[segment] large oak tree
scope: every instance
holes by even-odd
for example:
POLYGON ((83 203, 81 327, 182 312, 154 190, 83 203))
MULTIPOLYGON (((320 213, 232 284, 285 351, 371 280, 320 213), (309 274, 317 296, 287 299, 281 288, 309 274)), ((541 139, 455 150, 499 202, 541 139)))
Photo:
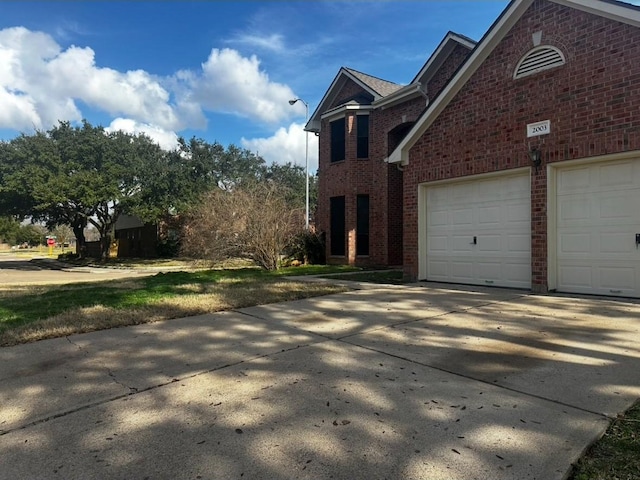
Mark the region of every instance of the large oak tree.
MULTIPOLYGON (((8 142, 0 142, 0 215, 43 222, 50 228, 60 225, 70 225, 76 237, 78 253, 83 254, 85 242, 84 229, 91 225, 99 232, 103 259, 108 257, 111 231, 122 213, 139 216, 144 222, 155 222, 168 216, 190 211, 199 204, 206 192, 232 192, 246 186, 264 183, 286 192, 285 200, 292 209, 304 208, 305 173, 302 168, 291 164, 267 166, 263 159, 250 151, 231 145, 225 149, 222 145, 195 138, 187 141, 179 139, 178 147, 172 151, 164 151, 147 136, 119 132, 108 132, 85 121, 78 127, 64 121, 45 132, 40 131, 30 135, 22 134, 8 142)), ((312 180, 312 212, 315 184, 312 180)))

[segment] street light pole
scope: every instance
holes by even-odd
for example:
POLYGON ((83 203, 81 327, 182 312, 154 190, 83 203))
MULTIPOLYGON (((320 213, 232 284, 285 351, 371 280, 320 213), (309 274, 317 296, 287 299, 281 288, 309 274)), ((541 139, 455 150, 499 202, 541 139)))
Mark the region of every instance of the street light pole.
MULTIPOLYGON (((308 148, 308 133, 309 132, 305 131, 305 185, 306 189, 305 206, 305 226, 306 230, 309 230, 309 171, 308 148)), ((308 122, 309 112, 308 103, 299 97, 295 99, 289 100, 289 104, 292 105, 299 101, 305 105, 305 127, 308 122)))

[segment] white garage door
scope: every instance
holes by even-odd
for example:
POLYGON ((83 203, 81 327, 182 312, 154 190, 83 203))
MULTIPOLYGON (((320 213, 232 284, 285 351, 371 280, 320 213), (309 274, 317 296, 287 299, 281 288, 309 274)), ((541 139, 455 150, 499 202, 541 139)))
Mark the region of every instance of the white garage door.
POLYGON ((592 164, 559 169, 557 175, 557 290, 579 293, 640 297, 640 249, 635 236, 640 233, 640 158, 620 161, 592 164))
POLYGON ((459 183, 444 184, 427 188, 426 197, 427 227, 426 258, 427 280, 523 288, 531 288, 530 185, 528 171, 516 175, 493 177, 459 183))

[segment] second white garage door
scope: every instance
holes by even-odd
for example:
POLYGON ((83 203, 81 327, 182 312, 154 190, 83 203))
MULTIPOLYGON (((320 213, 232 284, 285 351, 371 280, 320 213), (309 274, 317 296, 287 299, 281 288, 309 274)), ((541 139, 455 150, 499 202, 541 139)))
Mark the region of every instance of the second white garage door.
POLYGON ((640 297, 640 239, 640 181, 640 158, 629 159, 558 168, 557 179, 557 254, 558 290, 569 292, 634 297, 640 297))
POLYGON ((530 189, 529 170, 515 175, 492 177, 469 181, 444 184, 426 187, 426 272, 428 280, 459 283, 524 288, 531 288, 531 235, 530 212, 530 189))

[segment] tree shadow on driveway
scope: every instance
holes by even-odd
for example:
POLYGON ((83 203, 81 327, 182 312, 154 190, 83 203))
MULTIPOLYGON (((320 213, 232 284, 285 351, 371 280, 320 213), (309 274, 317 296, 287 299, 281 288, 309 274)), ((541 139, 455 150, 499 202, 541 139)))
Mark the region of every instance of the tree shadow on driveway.
POLYGON ((631 403, 638 392, 638 305, 634 303, 529 296, 514 291, 467 292, 450 288, 400 288, 363 291, 94 333, 0 349, 0 453, 6 478, 325 478, 546 478, 563 478, 573 460, 606 429, 607 419, 597 413, 631 403), (589 398, 568 395, 572 387, 589 392, 589 398), (544 377, 548 391, 539 389, 535 379, 544 377))

